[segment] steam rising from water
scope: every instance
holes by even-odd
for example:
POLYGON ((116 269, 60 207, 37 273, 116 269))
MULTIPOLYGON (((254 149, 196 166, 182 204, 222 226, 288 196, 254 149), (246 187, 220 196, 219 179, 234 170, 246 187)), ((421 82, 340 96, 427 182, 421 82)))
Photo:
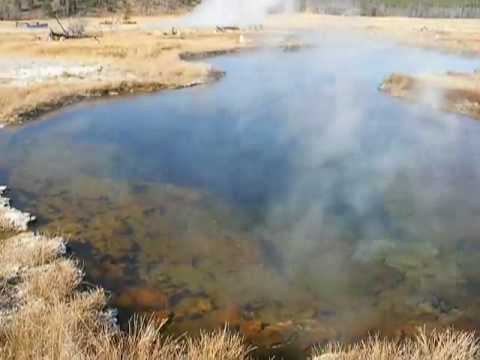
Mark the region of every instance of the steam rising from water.
POLYGON ((222 26, 233 25, 242 26, 262 23, 265 16, 271 11, 287 11, 292 9, 294 0, 204 0, 193 12, 193 13, 184 20, 187 26, 213 26, 218 25, 222 26))
MULTIPOLYGON (((74 223, 86 224, 81 236, 99 241, 93 245, 113 252, 96 224, 111 224, 119 257, 128 254, 134 240, 140 256, 150 255, 137 264, 139 277, 152 286, 165 286, 165 271, 171 276, 171 284, 203 292, 221 306, 227 301, 258 305, 258 319, 281 322, 293 318, 324 330, 330 313, 337 313, 332 326, 346 332, 350 320, 365 327, 384 310, 393 319, 392 310, 414 317, 418 303, 429 293, 441 298, 452 290, 451 302, 470 298, 459 280, 466 277, 459 269, 462 264, 478 282, 478 251, 462 252, 463 244, 478 245, 480 200, 475 195, 480 177, 478 165, 480 125, 432 112, 422 107, 410 107, 378 93, 375 87, 390 72, 416 73, 474 69, 475 63, 422 51, 394 47, 376 42, 348 40, 321 35, 317 49, 288 54, 263 52, 243 58, 209 60, 218 68, 226 70, 229 76, 214 86, 102 106, 65 115, 69 121, 49 122, 43 131, 41 125, 12 138, 0 138, 0 163, 11 159, 10 182, 13 188, 36 189, 44 205, 65 206, 77 216, 74 223), (230 231, 226 241, 203 202, 193 207, 190 193, 204 189, 256 214, 253 222, 245 221, 249 241, 242 240, 247 234, 230 231), (241 243, 261 248, 259 259, 244 261, 235 247, 241 243), (172 192, 151 184, 173 184, 194 189, 172 192), (96 193, 102 197, 108 211, 97 211, 96 193), (110 182, 100 188, 97 183, 103 179, 121 183, 112 191, 110 182), (79 185, 78 174, 92 177, 83 187, 79 185), (136 191, 122 181, 141 184, 136 191), (65 184, 66 190, 54 188, 51 183, 65 184), (311 311, 321 317, 311 324, 311 311), (397 271, 406 279, 398 283, 397 271), (131 197, 133 206, 122 199, 131 197)), ((260 18, 276 1, 258 1, 259 7, 250 7, 238 0, 228 4, 212 0, 199 7, 192 18, 198 23, 231 24, 244 11, 242 20, 260 18)), ((451 306, 447 300, 438 315, 443 317, 451 306)), ((50 206, 36 213, 50 215, 50 206)), ((442 97, 420 94, 438 102, 442 97)), ((125 286, 122 278, 119 291, 125 286)))

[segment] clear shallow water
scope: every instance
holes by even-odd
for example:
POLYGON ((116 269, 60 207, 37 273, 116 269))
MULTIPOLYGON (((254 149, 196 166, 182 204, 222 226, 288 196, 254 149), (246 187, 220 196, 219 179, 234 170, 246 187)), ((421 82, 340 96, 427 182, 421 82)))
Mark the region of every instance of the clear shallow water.
POLYGON ((473 70, 477 64, 470 60, 372 42, 321 37, 318 48, 295 53, 265 52, 212 59, 211 64, 227 71, 227 77, 215 85, 155 95, 80 105, 24 126, 0 131, 0 180, 13 188, 16 204, 39 215, 39 229, 71 234, 73 249, 85 263, 90 280, 112 290, 113 302, 126 314, 143 311, 176 314, 171 331, 193 331, 227 322, 241 329, 252 342, 267 346, 285 342, 298 349, 330 339, 349 340, 373 330, 390 335, 410 331, 416 324, 450 325, 479 328, 477 299, 480 292, 480 230, 480 198, 476 192, 480 178, 480 122, 438 113, 426 108, 405 104, 376 92, 377 85, 391 72, 411 73, 473 70))

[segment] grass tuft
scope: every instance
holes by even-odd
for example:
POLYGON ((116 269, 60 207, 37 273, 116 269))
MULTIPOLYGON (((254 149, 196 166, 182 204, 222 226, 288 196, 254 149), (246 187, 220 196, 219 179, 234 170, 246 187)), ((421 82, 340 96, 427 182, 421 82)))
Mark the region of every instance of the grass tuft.
POLYGON ((445 330, 435 330, 428 332, 424 327, 418 329, 417 335, 412 339, 394 340, 382 339, 378 336, 374 336, 351 346, 343 346, 339 344, 331 344, 322 349, 317 349, 312 360, 475 360, 480 358, 480 344, 474 333, 455 330, 450 328, 445 330))

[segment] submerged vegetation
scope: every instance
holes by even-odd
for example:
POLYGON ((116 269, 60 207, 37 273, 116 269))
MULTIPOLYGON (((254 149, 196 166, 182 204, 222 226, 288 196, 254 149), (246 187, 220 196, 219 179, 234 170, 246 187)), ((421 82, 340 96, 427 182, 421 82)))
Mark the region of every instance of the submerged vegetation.
MULTIPOLYGON (((194 338, 189 337, 171 338, 162 335, 167 319, 134 317, 127 332, 120 331, 115 321, 114 312, 106 310, 108 298, 104 290, 97 288, 87 290, 81 286, 83 274, 76 261, 63 257, 65 250, 64 240, 60 237, 51 238, 30 233, 23 233, 0 242, 0 360, 72 359, 128 360, 132 359, 192 360, 196 359, 215 360, 245 360, 251 358, 252 348, 247 345, 241 336, 226 329, 201 334, 194 338)), ((473 333, 457 331, 450 329, 428 333, 423 328, 413 339, 383 340, 375 336, 348 348, 333 343, 314 352, 313 359, 318 360, 467 360, 479 359, 480 346, 473 333)))
MULTIPOLYGON (((107 308, 108 294, 102 288, 89 288, 83 281, 84 273, 76 260, 66 257, 66 243, 64 237, 40 235, 29 232, 20 232, 33 218, 26 219, 24 223, 12 222, 10 212, 0 212, 0 360, 69 359, 93 360, 162 359, 168 360, 221 359, 247 359, 252 348, 246 345, 242 337, 225 329, 201 334, 196 338, 182 337, 176 339, 162 335, 162 329, 169 320, 153 316, 146 318, 133 317, 127 332, 122 332, 117 325, 115 311, 107 308)), ((0 195, 0 208, 10 209, 10 200, 2 195, 6 188, 2 187, 0 195)))

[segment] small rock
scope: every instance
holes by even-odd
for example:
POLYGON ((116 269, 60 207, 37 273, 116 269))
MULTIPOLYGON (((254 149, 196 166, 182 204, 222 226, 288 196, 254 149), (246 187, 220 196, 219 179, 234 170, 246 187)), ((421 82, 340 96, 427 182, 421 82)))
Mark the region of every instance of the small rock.
POLYGON ((262 337, 266 345, 272 346, 283 343, 287 339, 294 333, 295 329, 294 325, 292 321, 284 321, 286 322, 281 322, 274 324, 266 326, 262 333, 262 337))
POLYGON ((182 303, 181 309, 177 311, 177 316, 181 318, 185 317, 186 318, 199 318, 210 312, 214 310, 214 305, 212 301, 208 298, 194 298, 186 300, 182 303))
POLYGON ((266 325, 262 322, 257 320, 249 320, 244 322, 243 322, 240 327, 241 331, 247 339, 254 339, 259 337, 264 329, 266 325))
POLYGON ((222 309, 218 312, 217 317, 218 322, 232 326, 239 326, 242 320, 242 314, 240 306, 239 306, 235 304, 231 304, 226 307, 222 309))
POLYGON ((141 310, 152 309, 163 309, 167 308, 169 303, 168 298, 165 294, 157 290, 148 288, 133 288, 124 292, 117 298, 116 302, 119 306, 132 308, 136 308, 141 310))

